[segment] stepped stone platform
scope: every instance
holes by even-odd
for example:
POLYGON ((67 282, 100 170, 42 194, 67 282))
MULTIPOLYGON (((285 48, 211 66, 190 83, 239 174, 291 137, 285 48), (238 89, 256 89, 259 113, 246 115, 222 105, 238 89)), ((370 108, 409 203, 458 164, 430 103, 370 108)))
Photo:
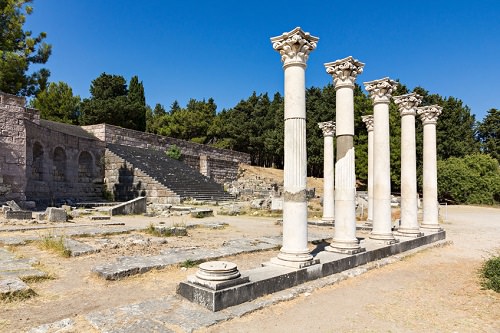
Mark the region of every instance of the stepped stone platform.
MULTIPOLYGON (((270 262, 261 267, 240 273, 247 279, 242 279, 242 283, 237 285, 232 284, 225 288, 211 288, 204 284, 196 283, 196 279, 190 279, 186 282, 181 282, 176 292, 187 299, 212 311, 217 311, 255 299, 262 296, 286 289, 309 281, 314 280, 350 269, 378 260, 442 240, 446 238, 445 230, 434 233, 429 233, 421 237, 410 239, 401 239, 397 244, 385 245, 368 239, 363 245, 367 251, 351 255, 322 251, 316 253, 315 258, 320 260, 319 264, 300 269, 296 269, 277 265, 270 262)), ((229 283, 225 280, 220 282, 229 283)))
MULTIPOLYGON (((182 200, 191 198, 200 201, 225 201, 232 200, 235 198, 225 191, 222 185, 219 184, 183 163, 177 160, 167 157, 164 151, 153 149, 138 148, 113 144, 108 144, 107 149, 113 154, 121 158, 133 167, 132 169, 138 169, 158 183, 164 186, 166 190, 175 193, 182 200)), ((122 187, 123 183, 131 185, 134 181, 134 175, 130 171, 122 170, 119 183, 114 186, 118 188, 122 187)), ((132 198, 124 198, 127 200, 132 198)))

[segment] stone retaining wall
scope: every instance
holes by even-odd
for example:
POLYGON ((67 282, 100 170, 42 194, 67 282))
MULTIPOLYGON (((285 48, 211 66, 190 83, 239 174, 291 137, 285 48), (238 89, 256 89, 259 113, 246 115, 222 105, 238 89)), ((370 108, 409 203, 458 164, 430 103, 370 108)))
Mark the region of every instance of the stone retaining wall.
POLYGON ((102 197, 104 174, 104 143, 95 139, 80 137, 64 133, 41 126, 31 122, 25 122, 26 134, 26 194, 27 200, 35 201, 39 206, 54 205, 61 201, 70 200, 75 202, 82 201, 95 201, 102 197))
POLYGON ((150 148, 159 149, 165 151, 175 145, 181 150, 182 155, 181 160, 187 165, 220 183, 236 179, 238 167, 240 163, 250 164, 250 158, 249 154, 229 150, 225 149, 221 149, 188 141, 137 131, 106 124, 99 124, 97 125, 83 126, 82 128, 91 133, 99 139, 108 143, 112 143, 141 148, 150 148))
POLYGON ((25 108, 25 99, 21 97, 0 93, 0 197, 0 202, 4 202, 10 200, 16 200, 22 203, 26 201, 25 186, 26 188, 26 179, 25 175, 26 171, 25 165, 26 159, 26 136, 25 123, 30 122, 39 122, 39 115, 36 110, 25 108))

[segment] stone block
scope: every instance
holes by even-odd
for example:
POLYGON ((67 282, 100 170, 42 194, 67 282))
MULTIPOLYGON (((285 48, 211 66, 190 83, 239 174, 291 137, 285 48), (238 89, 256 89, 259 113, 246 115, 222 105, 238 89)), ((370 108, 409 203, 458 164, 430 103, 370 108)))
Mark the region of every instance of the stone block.
POLYGON ((195 209, 191 211, 191 216, 195 218, 202 218, 206 217, 213 216, 213 210, 211 209, 195 209))
POLYGON ((32 212, 30 211, 5 211, 4 214, 5 218, 8 219, 27 220, 31 220, 32 218, 32 212))
POLYGON ((14 211, 20 211, 22 210, 20 206, 13 200, 9 201, 8 200, 7 205, 14 211))
POLYGON ((34 291, 25 283, 20 279, 16 277, 8 277, 4 278, 0 278, 0 299, 7 299, 18 296, 18 295, 31 296, 35 295, 34 291))
POLYGON ((109 210, 110 216, 120 215, 137 214, 141 214, 146 213, 147 206, 146 201, 146 197, 138 197, 138 198, 131 200, 113 207, 109 210))
POLYGON ((46 210, 47 218, 48 216, 48 221, 53 222, 66 222, 67 220, 67 213, 64 209, 60 208, 52 207, 48 207, 46 210))
POLYGON ((272 198, 271 203, 271 210, 274 211, 282 211, 283 209, 283 198, 272 198))

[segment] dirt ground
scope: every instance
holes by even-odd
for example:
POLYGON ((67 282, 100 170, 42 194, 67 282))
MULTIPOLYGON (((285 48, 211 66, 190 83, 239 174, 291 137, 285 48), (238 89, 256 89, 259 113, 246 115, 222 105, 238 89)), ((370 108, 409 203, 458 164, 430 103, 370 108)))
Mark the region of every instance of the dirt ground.
POLYGON ((447 232, 447 239, 453 241, 452 245, 423 251, 394 264, 370 271, 362 275, 316 291, 293 300, 270 307, 210 328, 203 331, 212 332, 414 332, 500 332, 500 294, 480 288, 477 272, 483 260, 500 251, 500 209, 462 206, 451 206, 442 209, 442 214, 448 218, 442 225, 447 232))
MULTIPOLYGON (((395 263, 297 298, 203 330, 209 332, 405 332, 500 332, 500 294, 480 289, 477 272, 484 258, 500 250, 500 209, 476 207, 453 206, 441 211, 447 220, 442 224, 452 245, 427 250, 395 263)), ((0 332, 19 332, 44 324, 70 317, 77 322, 78 332, 96 332, 81 318, 84 313, 133 303, 174 293, 178 283, 195 272, 197 268, 172 267, 116 281, 106 281, 91 273, 92 267, 109 262, 122 255, 155 254, 160 248, 190 246, 217 247, 229 239, 279 235, 282 227, 275 224, 276 218, 217 216, 200 221, 229 223, 222 231, 203 228, 190 229, 188 237, 167 238, 167 243, 152 245, 138 243, 81 257, 65 258, 51 252, 41 250, 34 244, 11 247, 17 257, 32 257, 37 259, 37 267, 50 273, 53 279, 29 282, 38 296, 30 299, 0 304, 0 332)), ((276 255, 277 250, 227 257, 242 270, 256 267, 261 263, 276 255)), ((148 226, 151 218, 139 217, 122 218, 125 223, 148 226)), ((189 223, 185 217, 167 218, 169 223, 189 223)), ((135 234, 148 238, 147 234, 134 233, 111 237, 131 237, 135 234)), ((310 226, 311 233, 320 227, 310 226)))

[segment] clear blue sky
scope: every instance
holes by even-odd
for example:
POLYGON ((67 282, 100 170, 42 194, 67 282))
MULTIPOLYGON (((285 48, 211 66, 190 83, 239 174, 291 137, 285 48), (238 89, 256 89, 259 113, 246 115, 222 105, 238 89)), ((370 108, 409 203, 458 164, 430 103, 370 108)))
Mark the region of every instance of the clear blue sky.
POLYGON ((27 20, 26 27, 36 33, 44 30, 48 35, 46 41, 53 45, 53 53, 46 66, 51 70, 51 82, 65 81, 83 98, 89 97, 90 82, 103 72, 124 76, 127 81, 135 74, 144 82, 147 103, 152 106, 159 102, 168 109, 175 99, 184 107, 190 98, 203 99, 214 98, 219 110, 232 107, 252 94, 283 92, 283 74, 279 54, 273 49, 269 38, 299 26, 320 39, 316 50, 310 55, 306 75, 306 86, 322 87, 333 80, 325 71, 323 64, 351 55, 366 64, 364 73, 357 78, 358 83, 386 77, 399 80, 410 88, 421 86, 433 93, 460 98, 480 121, 490 108, 500 108, 500 0, 452 1, 339 1, 335 0, 315 1, 250 1, 84 0, 34 0, 34 13, 27 20))

